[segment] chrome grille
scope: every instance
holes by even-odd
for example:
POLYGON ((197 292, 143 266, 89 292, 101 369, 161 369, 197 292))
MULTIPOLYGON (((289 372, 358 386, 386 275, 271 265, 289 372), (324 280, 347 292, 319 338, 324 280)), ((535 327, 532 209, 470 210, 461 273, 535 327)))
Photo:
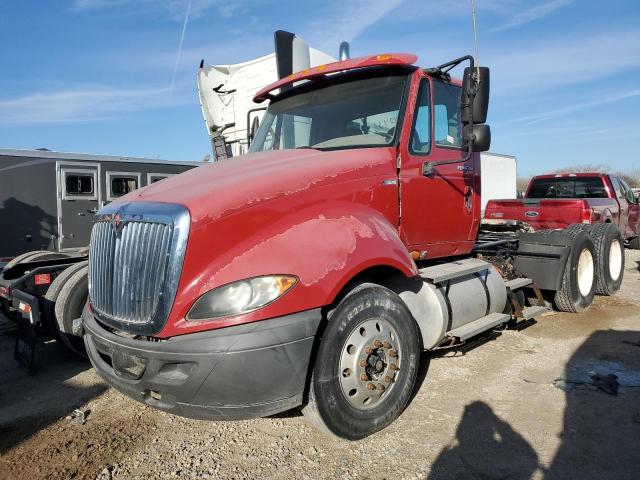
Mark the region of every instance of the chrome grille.
POLYGON ((166 320, 174 298, 181 269, 188 229, 188 214, 183 207, 158 204, 132 203, 123 205, 109 205, 98 213, 91 235, 89 258, 89 296, 93 313, 102 321, 117 328, 138 333, 153 333, 161 328, 166 320))

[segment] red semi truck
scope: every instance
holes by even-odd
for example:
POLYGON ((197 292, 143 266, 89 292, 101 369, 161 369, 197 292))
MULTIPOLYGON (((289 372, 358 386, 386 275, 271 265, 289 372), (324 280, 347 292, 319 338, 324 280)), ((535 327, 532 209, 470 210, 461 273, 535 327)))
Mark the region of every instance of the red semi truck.
MULTIPOLYGON (((109 384, 140 402, 179 415, 200 419, 228 420, 270 415, 297 407, 319 428, 344 439, 361 439, 389 425, 408 405, 416 381, 420 351, 457 346, 482 333, 506 325, 520 326, 546 310, 545 295, 564 311, 580 311, 589 306, 605 272, 621 281, 624 263, 613 269, 603 259, 620 233, 614 228, 591 232, 578 229, 526 233, 513 221, 480 232, 480 152, 489 149, 490 132, 486 122, 490 73, 467 56, 434 68, 420 69, 413 54, 385 54, 322 65, 286 77, 256 93, 255 102, 271 100, 247 155, 196 169, 134 192, 98 211, 90 242, 89 301, 81 317, 84 340, 91 363, 109 384), (467 61, 462 82, 450 78, 449 70, 467 61)), ((619 284, 614 282, 605 293, 614 293, 619 284)))
POLYGON ((568 174, 553 174, 536 176, 532 178, 523 199, 513 200, 493 200, 488 202, 485 212, 485 219, 518 220, 528 223, 535 229, 561 229, 577 223, 587 224, 610 223, 616 225, 632 249, 640 249, 640 208, 639 199, 625 181, 614 175, 599 173, 570 173, 568 174))

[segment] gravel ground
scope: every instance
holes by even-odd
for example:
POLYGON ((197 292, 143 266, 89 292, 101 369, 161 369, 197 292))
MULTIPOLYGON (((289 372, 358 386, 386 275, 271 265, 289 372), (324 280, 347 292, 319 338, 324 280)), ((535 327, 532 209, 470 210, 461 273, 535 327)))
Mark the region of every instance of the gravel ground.
POLYGON ((296 411, 273 418, 215 424, 174 417, 134 402, 106 386, 85 361, 74 358, 52 340, 39 348, 37 372, 31 377, 12 360, 15 327, 6 320, 0 321, 0 479, 43 478, 113 479, 186 478, 256 479, 260 478, 309 479, 335 478, 352 479, 636 479, 640 476, 640 251, 628 251, 625 281, 617 297, 599 297, 588 312, 575 315, 551 313, 523 331, 504 331, 470 351, 423 356, 423 377, 409 408, 388 429, 360 442, 346 442, 327 437, 311 428, 296 411), (85 425, 77 423, 67 416, 77 407, 89 412, 85 425), (613 394, 609 374, 617 375, 618 395, 613 394))

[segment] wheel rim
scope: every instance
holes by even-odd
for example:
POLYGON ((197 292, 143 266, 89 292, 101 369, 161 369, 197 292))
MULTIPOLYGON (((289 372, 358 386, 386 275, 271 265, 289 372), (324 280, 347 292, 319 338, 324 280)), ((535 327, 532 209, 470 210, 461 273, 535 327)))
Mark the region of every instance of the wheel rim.
POLYGON ((401 367, 402 351, 397 332, 388 321, 379 318, 375 318, 364 321, 354 328, 344 344, 341 352, 339 377, 341 389, 347 401, 357 409, 365 410, 375 407, 387 398, 394 387, 397 374, 401 367))
POLYGON ((619 277, 621 272, 622 266, 622 248, 620 242, 616 239, 614 239, 611 244, 609 255, 609 272, 612 280, 616 281, 619 277))
POLYGON ((594 266, 593 257, 590 251, 586 248, 581 251, 579 258, 577 270, 578 284, 580 292, 583 296, 587 296, 590 292, 593 284, 594 274, 594 266))

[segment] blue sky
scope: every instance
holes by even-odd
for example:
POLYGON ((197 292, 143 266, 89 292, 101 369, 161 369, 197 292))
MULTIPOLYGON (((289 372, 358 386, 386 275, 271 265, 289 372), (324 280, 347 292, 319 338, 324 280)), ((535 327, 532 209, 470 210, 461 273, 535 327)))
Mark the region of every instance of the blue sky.
MULTIPOLYGON (((336 55, 340 40, 350 40, 352 56, 393 51, 417 53, 421 66, 431 66, 472 51, 470 0, 342 0, 269 2, 265 0, 193 0, 179 60, 176 56, 189 0, 95 0, 19 1, 0 0, 0 147, 23 148, 45 147, 55 150, 196 160, 211 152, 196 94, 196 72, 201 57, 209 64, 236 63, 272 52, 272 32, 277 29, 293 30, 313 46, 336 55)), ((520 174, 525 175, 576 164, 605 164, 616 170, 640 169, 640 3, 636 0, 477 0, 480 63, 492 68, 492 93, 489 119, 493 135, 492 151, 518 155, 520 174)))

